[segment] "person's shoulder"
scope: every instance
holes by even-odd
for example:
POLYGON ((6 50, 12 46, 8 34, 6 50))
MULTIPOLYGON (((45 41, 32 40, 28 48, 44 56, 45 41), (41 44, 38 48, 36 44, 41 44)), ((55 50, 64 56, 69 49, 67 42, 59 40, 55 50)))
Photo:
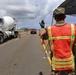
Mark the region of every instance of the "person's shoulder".
POLYGON ((76 24, 75 23, 71 23, 72 26, 73 24, 76 28, 76 24))
POLYGON ((51 27, 50 25, 46 27, 46 30, 51 27))
POLYGON ((51 25, 50 25, 45 28, 49 28, 53 26, 51 25))
POLYGON ((48 29, 55 27, 55 25, 50 25, 45 28, 48 29))
POLYGON ((72 25, 73 25, 76 31, 76 24, 74 23, 69 24, 72 25))
POLYGON ((76 24, 74 23, 66 23, 66 25, 72 25, 76 26, 76 24))

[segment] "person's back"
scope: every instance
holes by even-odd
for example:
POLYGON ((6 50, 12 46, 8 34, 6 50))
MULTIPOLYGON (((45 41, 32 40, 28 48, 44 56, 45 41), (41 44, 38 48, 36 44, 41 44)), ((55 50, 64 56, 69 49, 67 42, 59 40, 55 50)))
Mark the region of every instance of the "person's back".
POLYGON ((48 31, 48 35, 50 35, 49 39, 51 43, 50 42, 51 48, 52 53, 53 52, 52 62, 52 66, 55 70, 59 71, 57 70, 72 70, 74 67, 74 59, 71 47, 71 44, 73 47, 73 43, 71 42, 74 42, 74 39, 70 38, 74 35, 76 35, 71 33, 73 32, 71 32, 74 27, 72 29, 72 25, 70 24, 66 24, 61 26, 55 26, 57 25, 47 27, 47 28, 51 28, 52 29, 48 31), (49 33, 50 32, 52 33, 49 33))
MULTIPOLYGON (((54 50, 56 50, 56 54, 58 58, 60 57, 62 58, 69 57, 67 56, 71 54, 69 54, 70 50, 70 46, 72 34, 71 29, 72 31, 71 24, 66 24, 62 26, 57 26, 55 25, 51 27, 51 29, 53 40, 54 48, 55 46, 54 50), (64 53, 63 54, 63 52, 64 52, 64 53), (58 57, 58 56, 59 56, 59 57, 58 57)), ((75 34, 74 33, 74 35, 75 35, 75 34)))

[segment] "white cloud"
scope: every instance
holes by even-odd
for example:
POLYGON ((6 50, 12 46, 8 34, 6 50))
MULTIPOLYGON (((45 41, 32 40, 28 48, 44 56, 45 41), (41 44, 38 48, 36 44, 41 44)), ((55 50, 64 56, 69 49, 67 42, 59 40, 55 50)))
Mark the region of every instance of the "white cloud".
POLYGON ((0 9, 0 16, 4 16, 6 14, 6 10, 2 9, 0 9))
MULTIPOLYGON (((32 20, 33 22, 36 21, 37 23, 36 18, 39 22, 39 18, 40 20, 43 19, 44 19, 48 16, 46 15, 52 14, 53 10, 61 3, 65 0, 0 0, 0 14, 1 12, 0 16, 3 16, 8 15, 14 17, 20 21, 18 22, 22 24, 25 18, 25 20, 32 20)), ((25 22, 28 24, 27 22, 29 21, 25 22)))

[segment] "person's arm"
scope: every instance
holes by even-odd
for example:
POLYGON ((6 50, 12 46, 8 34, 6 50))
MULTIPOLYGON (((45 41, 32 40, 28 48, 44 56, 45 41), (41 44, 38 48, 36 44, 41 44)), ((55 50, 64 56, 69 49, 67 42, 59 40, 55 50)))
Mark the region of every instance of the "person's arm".
POLYGON ((40 37, 44 40, 47 40, 48 39, 48 35, 47 34, 46 29, 42 28, 41 29, 40 31, 41 35, 40 37))
POLYGON ((75 27, 75 38, 72 51, 73 51, 74 56, 76 57, 76 24, 75 27))
POLYGON ((40 36, 43 40, 47 40, 48 38, 48 37, 45 27, 45 23, 42 19, 41 23, 39 23, 41 28, 40 32, 40 36))

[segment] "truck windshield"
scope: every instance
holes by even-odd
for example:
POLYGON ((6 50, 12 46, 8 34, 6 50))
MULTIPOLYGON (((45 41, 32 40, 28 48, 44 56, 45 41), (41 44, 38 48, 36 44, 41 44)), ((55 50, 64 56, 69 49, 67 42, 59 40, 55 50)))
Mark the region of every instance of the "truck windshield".
POLYGON ((3 19, 1 17, 0 19, 0 24, 2 24, 3 23, 3 19))

